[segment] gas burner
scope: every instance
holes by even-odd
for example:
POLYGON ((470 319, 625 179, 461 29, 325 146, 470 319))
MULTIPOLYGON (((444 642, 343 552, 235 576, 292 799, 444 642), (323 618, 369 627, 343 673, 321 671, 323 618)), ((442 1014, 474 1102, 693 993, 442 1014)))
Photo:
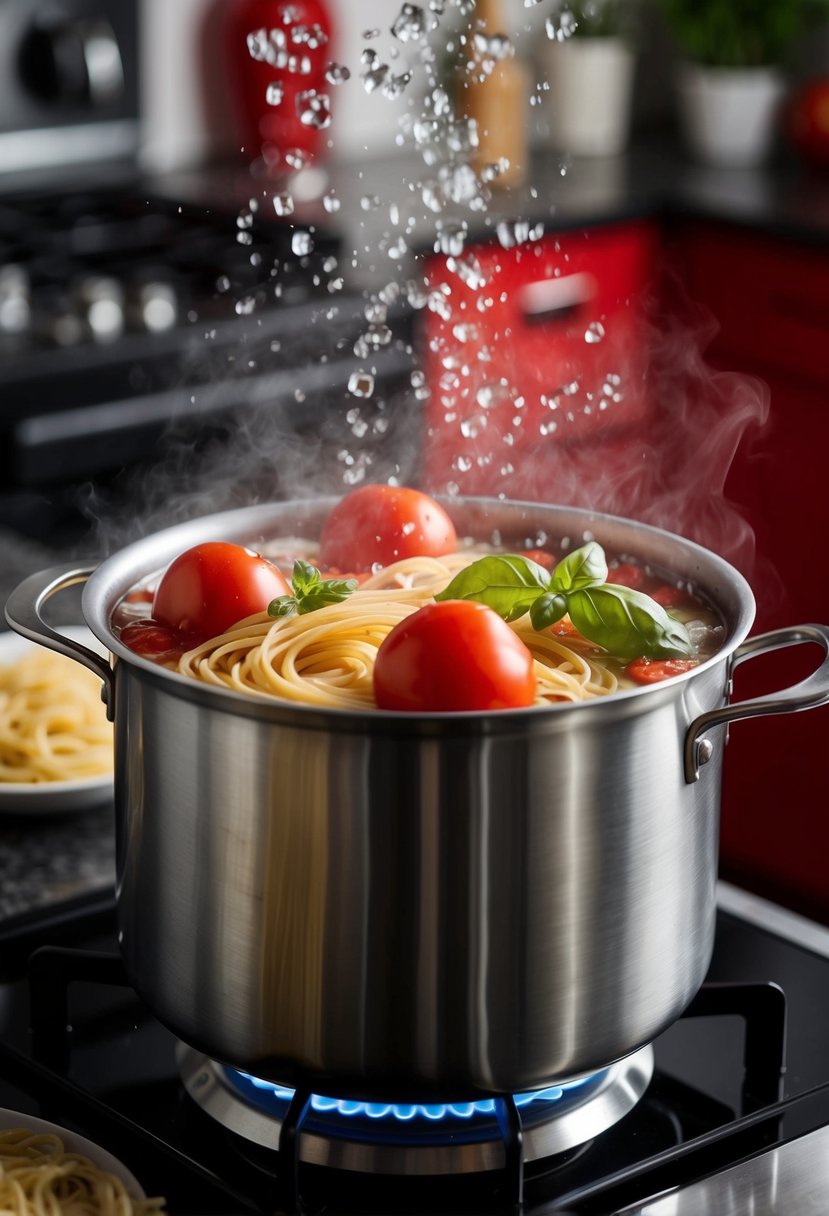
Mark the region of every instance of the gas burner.
MULTIPOLYGON (((299 1144, 299 1160, 310 1164, 365 1173, 392 1175, 441 1175, 476 1173, 504 1168, 504 1144, 492 1100, 434 1105, 367 1103, 314 1095, 299 1144)), ((565 1152, 584 1144, 617 1122, 637 1104, 651 1080, 654 1064, 653 1048, 646 1046, 629 1057, 593 1075, 514 1097, 522 1122, 524 1163, 536 1162, 565 1152)), ((178 1069, 188 1092, 208 1115, 247 1141, 275 1149, 294 1090, 264 1082, 216 1062, 182 1043, 177 1050, 178 1069)))

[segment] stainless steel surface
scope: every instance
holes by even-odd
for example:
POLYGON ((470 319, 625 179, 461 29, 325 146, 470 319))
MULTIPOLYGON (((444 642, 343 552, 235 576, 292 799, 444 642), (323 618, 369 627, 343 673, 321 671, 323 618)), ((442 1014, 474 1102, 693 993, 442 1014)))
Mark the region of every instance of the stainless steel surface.
MULTIPOLYGON (((322 1115, 322 1131, 304 1131, 299 1142, 299 1156, 302 1162, 355 1171, 393 1175, 452 1175, 504 1169, 503 1141, 494 1117, 482 1115, 432 1124, 430 1136, 424 1138, 422 1125, 417 1134, 406 1139, 392 1128, 390 1136, 382 1137, 382 1126, 366 1135, 354 1121, 322 1115)), ((645 1092, 653 1074, 654 1048, 647 1046, 607 1069, 595 1082, 566 1093, 563 1099, 537 1102, 522 1108, 523 1157, 526 1164, 568 1151, 605 1131, 633 1108, 645 1092)), ((250 1105, 230 1085, 221 1065, 181 1043, 178 1050, 179 1071, 186 1089, 206 1113, 238 1135, 271 1149, 278 1143, 282 1119, 250 1105)))
POLYGON ((678 1189, 642 1206, 624 1209, 624 1216, 758 1216, 823 1216, 829 1209, 829 1128, 821 1128, 689 1186, 678 1189))
MULTIPOLYGON (((15 0, 2 0, 0 7, 0 190, 7 184, 17 190, 21 174, 85 164, 99 165, 105 160, 134 158, 139 148, 138 55, 138 4, 133 0, 15 0)), ((53 175, 43 179, 48 189, 60 188, 53 175)))
MULTIPOLYGON (((317 535, 332 501, 272 504, 195 521, 145 539, 106 560, 83 589, 84 617, 115 658, 112 698, 116 729, 119 902, 123 957, 135 985, 158 1015, 191 1045, 256 1075, 353 1097, 459 1101, 481 1093, 526 1091, 604 1067, 651 1041, 682 1012, 704 978, 713 944, 723 728, 711 728, 712 758, 692 785, 685 782, 683 755, 687 733, 725 704, 732 655, 745 639, 754 612, 751 593, 741 576, 713 554, 654 528, 570 509, 474 500, 449 505, 461 533, 523 547, 540 536, 595 537, 611 552, 630 554, 693 582, 718 607, 727 635, 720 653, 672 682, 572 706, 461 715, 359 714, 265 701, 191 682, 128 652, 110 630, 111 613, 123 593, 187 547, 205 539, 236 539, 253 545, 276 535, 317 535)), ((39 589, 29 581, 9 600, 9 624, 30 636, 38 633, 39 589)))
MULTIPOLYGON (((793 686, 766 697, 749 699, 712 710, 702 715, 689 728, 686 738, 686 779, 691 782, 697 779, 700 764, 708 762, 702 758, 703 744, 709 744, 708 740, 700 740, 699 735, 711 727, 751 717, 800 711, 819 706, 827 702, 827 682, 829 678, 829 628, 822 625, 805 625, 782 629, 750 638, 734 651, 731 661, 732 670, 747 659, 779 649, 806 643, 814 643, 822 647, 824 655, 822 664, 804 680, 793 686)), ((707 745, 704 749, 707 757, 707 745)))

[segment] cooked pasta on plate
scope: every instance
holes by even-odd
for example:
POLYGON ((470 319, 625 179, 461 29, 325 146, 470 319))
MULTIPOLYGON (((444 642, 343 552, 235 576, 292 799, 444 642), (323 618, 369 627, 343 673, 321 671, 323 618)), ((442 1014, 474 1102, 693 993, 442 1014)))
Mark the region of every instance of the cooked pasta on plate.
POLYGON ((23 1113, 2 1109, 0 1113, 0 1211, 19 1216, 156 1216, 164 1210, 163 1198, 147 1198, 139 1182, 123 1164, 105 1150, 76 1133, 23 1113))
MULTIPOLYGON (((100 683, 94 674, 72 660, 13 634, 0 634, 0 809, 18 812, 80 809, 98 804, 111 795, 113 758, 112 728, 100 696, 100 683)), ((78 627, 65 630, 73 638, 100 649, 88 629, 78 627)))

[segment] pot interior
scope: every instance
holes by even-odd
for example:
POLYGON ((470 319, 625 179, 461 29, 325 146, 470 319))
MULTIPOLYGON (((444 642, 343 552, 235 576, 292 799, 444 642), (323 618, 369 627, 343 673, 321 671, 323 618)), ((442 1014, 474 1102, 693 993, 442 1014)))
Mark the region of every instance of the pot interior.
MULTIPOLYGON (((642 523, 600 513, 553 505, 479 498, 440 499, 454 522, 459 538, 470 538, 506 550, 542 548, 567 551, 594 539, 602 545, 609 556, 630 559, 658 570, 666 577, 685 582, 715 611, 725 628, 724 644, 708 663, 721 661, 743 641, 753 621, 755 606, 750 586, 738 571, 718 555, 682 537, 642 523)), ((110 625, 113 613, 122 597, 139 583, 161 572, 174 557, 195 544, 223 539, 264 551, 277 538, 317 539, 336 498, 330 497, 263 504, 201 517, 142 538, 108 558, 92 575, 83 592, 83 610, 87 623, 99 640, 118 657, 175 680, 185 679, 149 662, 123 647, 110 625)))

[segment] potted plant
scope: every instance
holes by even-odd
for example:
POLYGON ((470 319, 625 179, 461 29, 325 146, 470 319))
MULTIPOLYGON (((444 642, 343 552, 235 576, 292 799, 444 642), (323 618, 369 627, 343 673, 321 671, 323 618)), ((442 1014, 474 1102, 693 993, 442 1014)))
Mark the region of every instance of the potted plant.
POLYGON ((657 0, 682 57, 676 80, 680 122, 687 145, 697 158, 709 163, 744 166, 760 163, 772 147, 785 88, 784 64, 791 46, 813 25, 829 17, 829 0, 657 0))
POLYGON ((557 150, 579 156, 617 155, 626 147, 629 135, 635 59, 630 33, 630 4, 619 0, 559 0, 545 22, 550 48, 545 61, 550 98, 550 140, 557 150))

